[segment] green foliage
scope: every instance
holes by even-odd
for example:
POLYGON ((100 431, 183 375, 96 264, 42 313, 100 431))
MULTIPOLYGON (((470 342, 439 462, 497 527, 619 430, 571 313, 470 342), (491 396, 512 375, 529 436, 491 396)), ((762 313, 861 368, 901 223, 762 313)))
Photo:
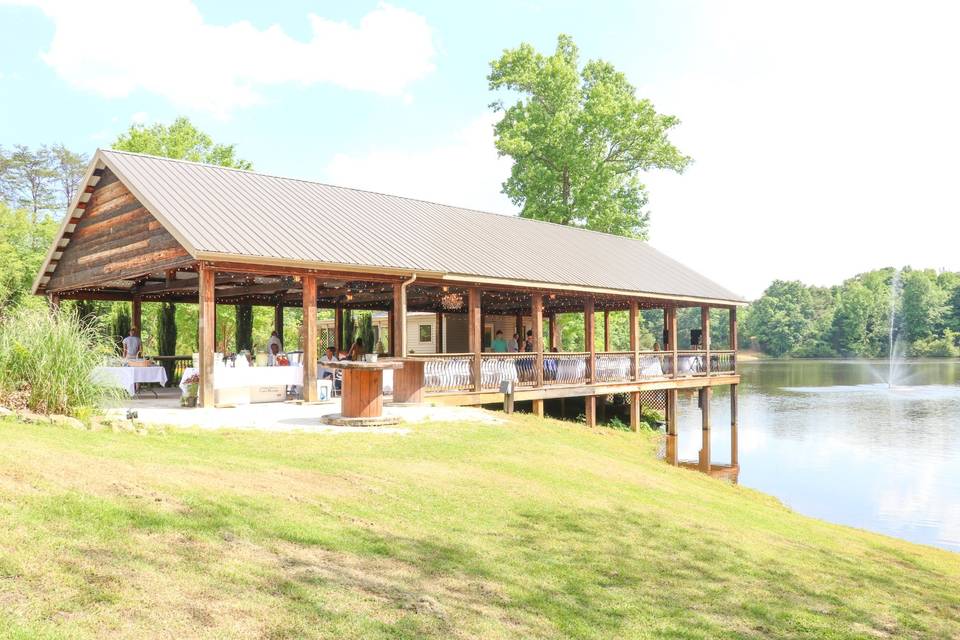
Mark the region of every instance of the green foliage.
POLYGON ((114 349, 95 324, 83 322, 74 313, 22 308, 0 320, 0 399, 3 403, 16 406, 22 404, 37 412, 75 415, 103 406, 118 395, 118 389, 98 385, 91 381, 91 373, 114 349))
MULTIPOLYGON (((891 296, 897 270, 886 268, 860 274, 833 288, 808 287, 799 282, 776 281, 747 310, 741 323, 741 345, 751 343, 769 355, 801 357, 886 357, 889 351, 891 296)), ((955 337, 960 326, 960 274, 905 268, 901 273, 899 295, 894 295, 894 334, 907 345, 909 353, 919 356, 950 356, 954 354, 955 337)))
POLYGON ((236 332, 235 339, 237 352, 245 350, 253 352, 253 306, 249 304, 240 304, 235 307, 236 332))
POLYGON ((242 169, 252 169, 252 163, 236 157, 235 145, 216 144, 209 135, 198 129, 185 117, 179 117, 169 126, 158 123, 152 125, 134 124, 112 144, 112 148, 122 150, 242 169))
POLYGON ((369 353, 376 353, 375 334, 372 319, 372 314, 369 312, 361 312, 360 321, 357 337, 362 340, 365 350, 369 353))
POLYGON ((43 302, 39 299, 34 299, 31 295, 32 284, 43 262, 47 248, 52 241, 58 227, 54 220, 46 218, 36 221, 31 220, 31 215, 25 210, 13 210, 6 203, 0 202, 0 281, 0 315, 6 310, 32 299, 36 305, 43 302))
POLYGON ((499 101, 491 106, 505 115, 495 127, 495 145, 500 155, 510 156, 514 161, 510 177, 503 185, 503 192, 521 207, 524 217, 645 239, 648 225, 647 194, 638 174, 653 169, 669 169, 681 173, 690 161, 670 143, 667 133, 680 122, 675 117, 657 113, 649 100, 636 98, 636 89, 610 63, 594 59, 579 69, 579 52, 571 37, 560 34, 554 55, 542 55, 526 42, 492 62, 488 78, 490 90, 504 89, 520 93, 521 99, 509 108, 499 101))
POLYGON ((132 319, 129 307, 126 303, 121 303, 114 306, 110 319, 110 338, 116 351, 120 352, 123 339, 128 336, 132 326, 132 319))

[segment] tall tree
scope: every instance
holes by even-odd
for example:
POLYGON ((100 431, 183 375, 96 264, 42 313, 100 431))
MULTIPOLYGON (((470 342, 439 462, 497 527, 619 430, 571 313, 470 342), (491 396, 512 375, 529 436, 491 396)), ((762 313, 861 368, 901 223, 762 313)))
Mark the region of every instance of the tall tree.
POLYGON ((252 169, 252 163, 237 157, 235 151, 235 145, 216 144, 209 135, 198 129, 185 117, 178 117, 171 125, 157 123, 149 126, 140 124, 133 125, 113 143, 112 148, 122 150, 243 169, 252 169))
POLYGON ((675 117, 658 113, 649 100, 637 98, 635 88, 610 63, 596 59, 579 68, 577 47, 569 36, 560 34, 555 52, 548 57, 539 53, 528 43, 507 51, 492 63, 488 78, 490 90, 506 89, 521 93, 521 99, 508 108, 499 100, 490 106, 504 115, 495 128, 495 145, 500 155, 510 156, 514 161, 510 177, 503 185, 503 192, 522 208, 521 216, 645 239, 648 225, 647 192, 638 175, 652 169, 666 169, 681 172, 691 160, 671 144, 667 133, 680 122, 675 117))
POLYGON ((50 148, 51 163, 54 174, 54 179, 61 192, 63 206, 67 207, 72 201, 83 178, 89 159, 85 154, 73 152, 60 143, 50 148))
POLYGON ((26 209, 31 212, 33 222, 37 223, 50 213, 58 209, 58 201, 55 190, 56 172, 53 165, 53 157, 49 149, 43 145, 34 151, 23 145, 16 145, 10 157, 7 172, 16 199, 15 206, 26 209))

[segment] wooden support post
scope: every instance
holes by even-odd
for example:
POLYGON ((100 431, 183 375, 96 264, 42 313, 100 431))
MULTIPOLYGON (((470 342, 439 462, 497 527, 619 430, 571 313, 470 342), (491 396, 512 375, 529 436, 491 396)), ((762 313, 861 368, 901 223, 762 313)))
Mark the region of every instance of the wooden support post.
POLYGON ((49 296, 49 303, 51 308, 54 312, 58 312, 60 308, 60 295, 56 293, 51 293, 49 296))
POLYGON ((677 397, 678 393, 676 389, 669 389, 665 391, 666 395, 667 432, 666 441, 666 463, 676 466, 679 464, 677 435, 678 431, 678 414, 677 397))
POLYGON ((393 293, 392 324, 390 328, 391 334, 395 334, 394 343, 394 349, 393 353, 395 357, 401 357, 406 356, 408 351, 407 324, 407 297, 406 288, 401 282, 394 285, 393 293))
POLYGON ((316 402, 318 398, 317 383, 317 286, 316 277, 312 275, 302 276, 302 294, 304 337, 303 352, 303 402, 316 402))
POLYGON ((468 343, 469 351, 472 355, 472 375, 473 389, 479 392, 482 388, 481 370, 482 362, 482 354, 481 293, 479 287, 468 287, 468 343))
POLYGON ((137 336, 140 337, 142 329, 142 303, 140 295, 133 295, 131 302, 131 324, 137 336))
POLYGON ((443 346, 443 324, 444 317, 442 312, 436 312, 436 337, 435 353, 441 353, 444 351, 443 346))
MULTIPOLYGON (((536 387, 542 387, 544 380, 544 354, 543 331, 543 299, 542 294, 536 293, 531 294, 531 314, 534 352, 535 352, 534 382, 536 387)), ((540 415, 542 415, 542 401, 540 401, 540 415)))
POLYGON ((733 358, 732 367, 733 372, 736 373, 737 369, 738 336, 737 313, 737 307, 731 307, 729 311, 729 348, 733 351, 732 358, 733 358))
POLYGON ((593 299, 588 299, 584 304, 584 331, 585 349, 588 353, 586 365, 586 382, 591 385, 594 381, 596 352, 595 345, 595 309, 593 299))
POLYGON ((525 338, 523 323, 523 317, 522 313, 517 313, 515 319, 516 330, 515 331, 519 338, 519 342, 521 346, 525 338))
POLYGON ((730 387, 730 405, 731 420, 730 433, 731 439, 730 443, 731 449, 731 465, 737 468, 739 464, 738 447, 738 385, 733 383, 730 387))
POLYGON ((702 442, 699 454, 699 470, 705 473, 710 473, 710 403, 712 395, 712 390, 710 386, 700 389, 701 410, 702 424, 702 442))
POLYGON ((596 427, 596 396, 590 395, 585 397, 585 418, 586 426, 592 428, 596 427))
POLYGON ((213 359, 216 339, 215 331, 216 327, 215 292, 215 270, 211 267, 201 263, 198 274, 198 294, 199 314, 198 339, 199 361, 199 403, 201 407, 213 407, 215 402, 213 381, 214 369, 213 359))
POLYGON ((705 356, 704 368, 707 376, 711 376, 711 357, 710 353, 711 349, 710 326, 710 307, 706 305, 701 305, 701 328, 702 332, 701 341, 705 356))
POLYGON ((397 354, 395 340, 396 336, 395 333, 396 333, 394 325, 394 312, 392 308, 387 311, 388 339, 388 353, 396 358, 397 354))
POLYGON ((629 331, 630 349, 632 353, 632 374, 633 380, 639 380, 640 369, 639 368, 639 351, 638 320, 639 312, 638 303, 635 299, 630 301, 629 316, 629 322, 630 326, 629 331))
POLYGON ((337 303, 334 309, 334 345, 338 359, 342 350, 343 352, 343 310, 341 304, 337 303))
POLYGON ((559 346, 560 342, 559 337, 557 319, 555 311, 549 314, 549 347, 551 352, 555 350, 559 351, 559 346))
POLYGON ((604 310, 603 314, 604 322, 604 351, 607 352, 611 351, 611 343, 610 320, 610 314, 609 310, 604 310))
POLYGON ((274 328, 281 343, 281 345, 285 345, 284 334, 284 308, 281 302, 278 301, 274 307, 274 328))
POLYGON ((630 393, 630 427, 633 432, 638 432, 642 418, 642 414, 641 395, 639 391, 635 391, 630 393))
POLYGON ((669 324, 668 329, 670 344, 669 348, 671 352, 672 366, 672 375, 674 378, 678 377, 678 324, 677 311, 676 307, 671 307, 668 311, 668 316, 669 324))

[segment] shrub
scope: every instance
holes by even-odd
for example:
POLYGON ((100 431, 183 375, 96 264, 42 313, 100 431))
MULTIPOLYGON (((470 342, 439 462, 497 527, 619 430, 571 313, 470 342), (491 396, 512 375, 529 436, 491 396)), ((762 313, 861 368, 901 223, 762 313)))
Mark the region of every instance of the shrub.
POLYGON ((950 330, 946 329, 942 338, 930 337, 932 338, 918 339, 914 341, 910 348, 911 355, 918 357, 955 357, 960 356, 960 348, 957 347, 957 333, 950 330))
POLYGON ((112 351, 112 344, 103 335, 95 323, 82 321, 74 312, 52 312, 46 309, 31 309, 21 308, 0 321, 0 403, 22 405, 37 413, 56 413, 72 415, 88 413, 91 408, 102 408, 122 393, 120 389, 94 384, 91 380, 91 373, 112 351))

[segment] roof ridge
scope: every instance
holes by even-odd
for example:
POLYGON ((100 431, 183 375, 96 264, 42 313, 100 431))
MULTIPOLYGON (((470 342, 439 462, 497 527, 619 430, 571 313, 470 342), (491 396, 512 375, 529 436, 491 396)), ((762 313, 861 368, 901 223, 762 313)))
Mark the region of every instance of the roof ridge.
POLYGON ((421 203, 485 215, 511 218, 541 224, 622 239, 641 243, 659 252, 648 240, 615 234, 607 232, 533 218, 524 217, 522 213, 516 214, 500 213, 444 203, 418 198, 347 186, 333 184, 316 180, 286 176, 258 171, 169 157, 109 148, 111 149, 97 149, 102 152, 115 153, 177 163, 186 164, 215 169, 237 172, 283 180, 287 180, 317 185, 325 187, 406 200, 421 203))

